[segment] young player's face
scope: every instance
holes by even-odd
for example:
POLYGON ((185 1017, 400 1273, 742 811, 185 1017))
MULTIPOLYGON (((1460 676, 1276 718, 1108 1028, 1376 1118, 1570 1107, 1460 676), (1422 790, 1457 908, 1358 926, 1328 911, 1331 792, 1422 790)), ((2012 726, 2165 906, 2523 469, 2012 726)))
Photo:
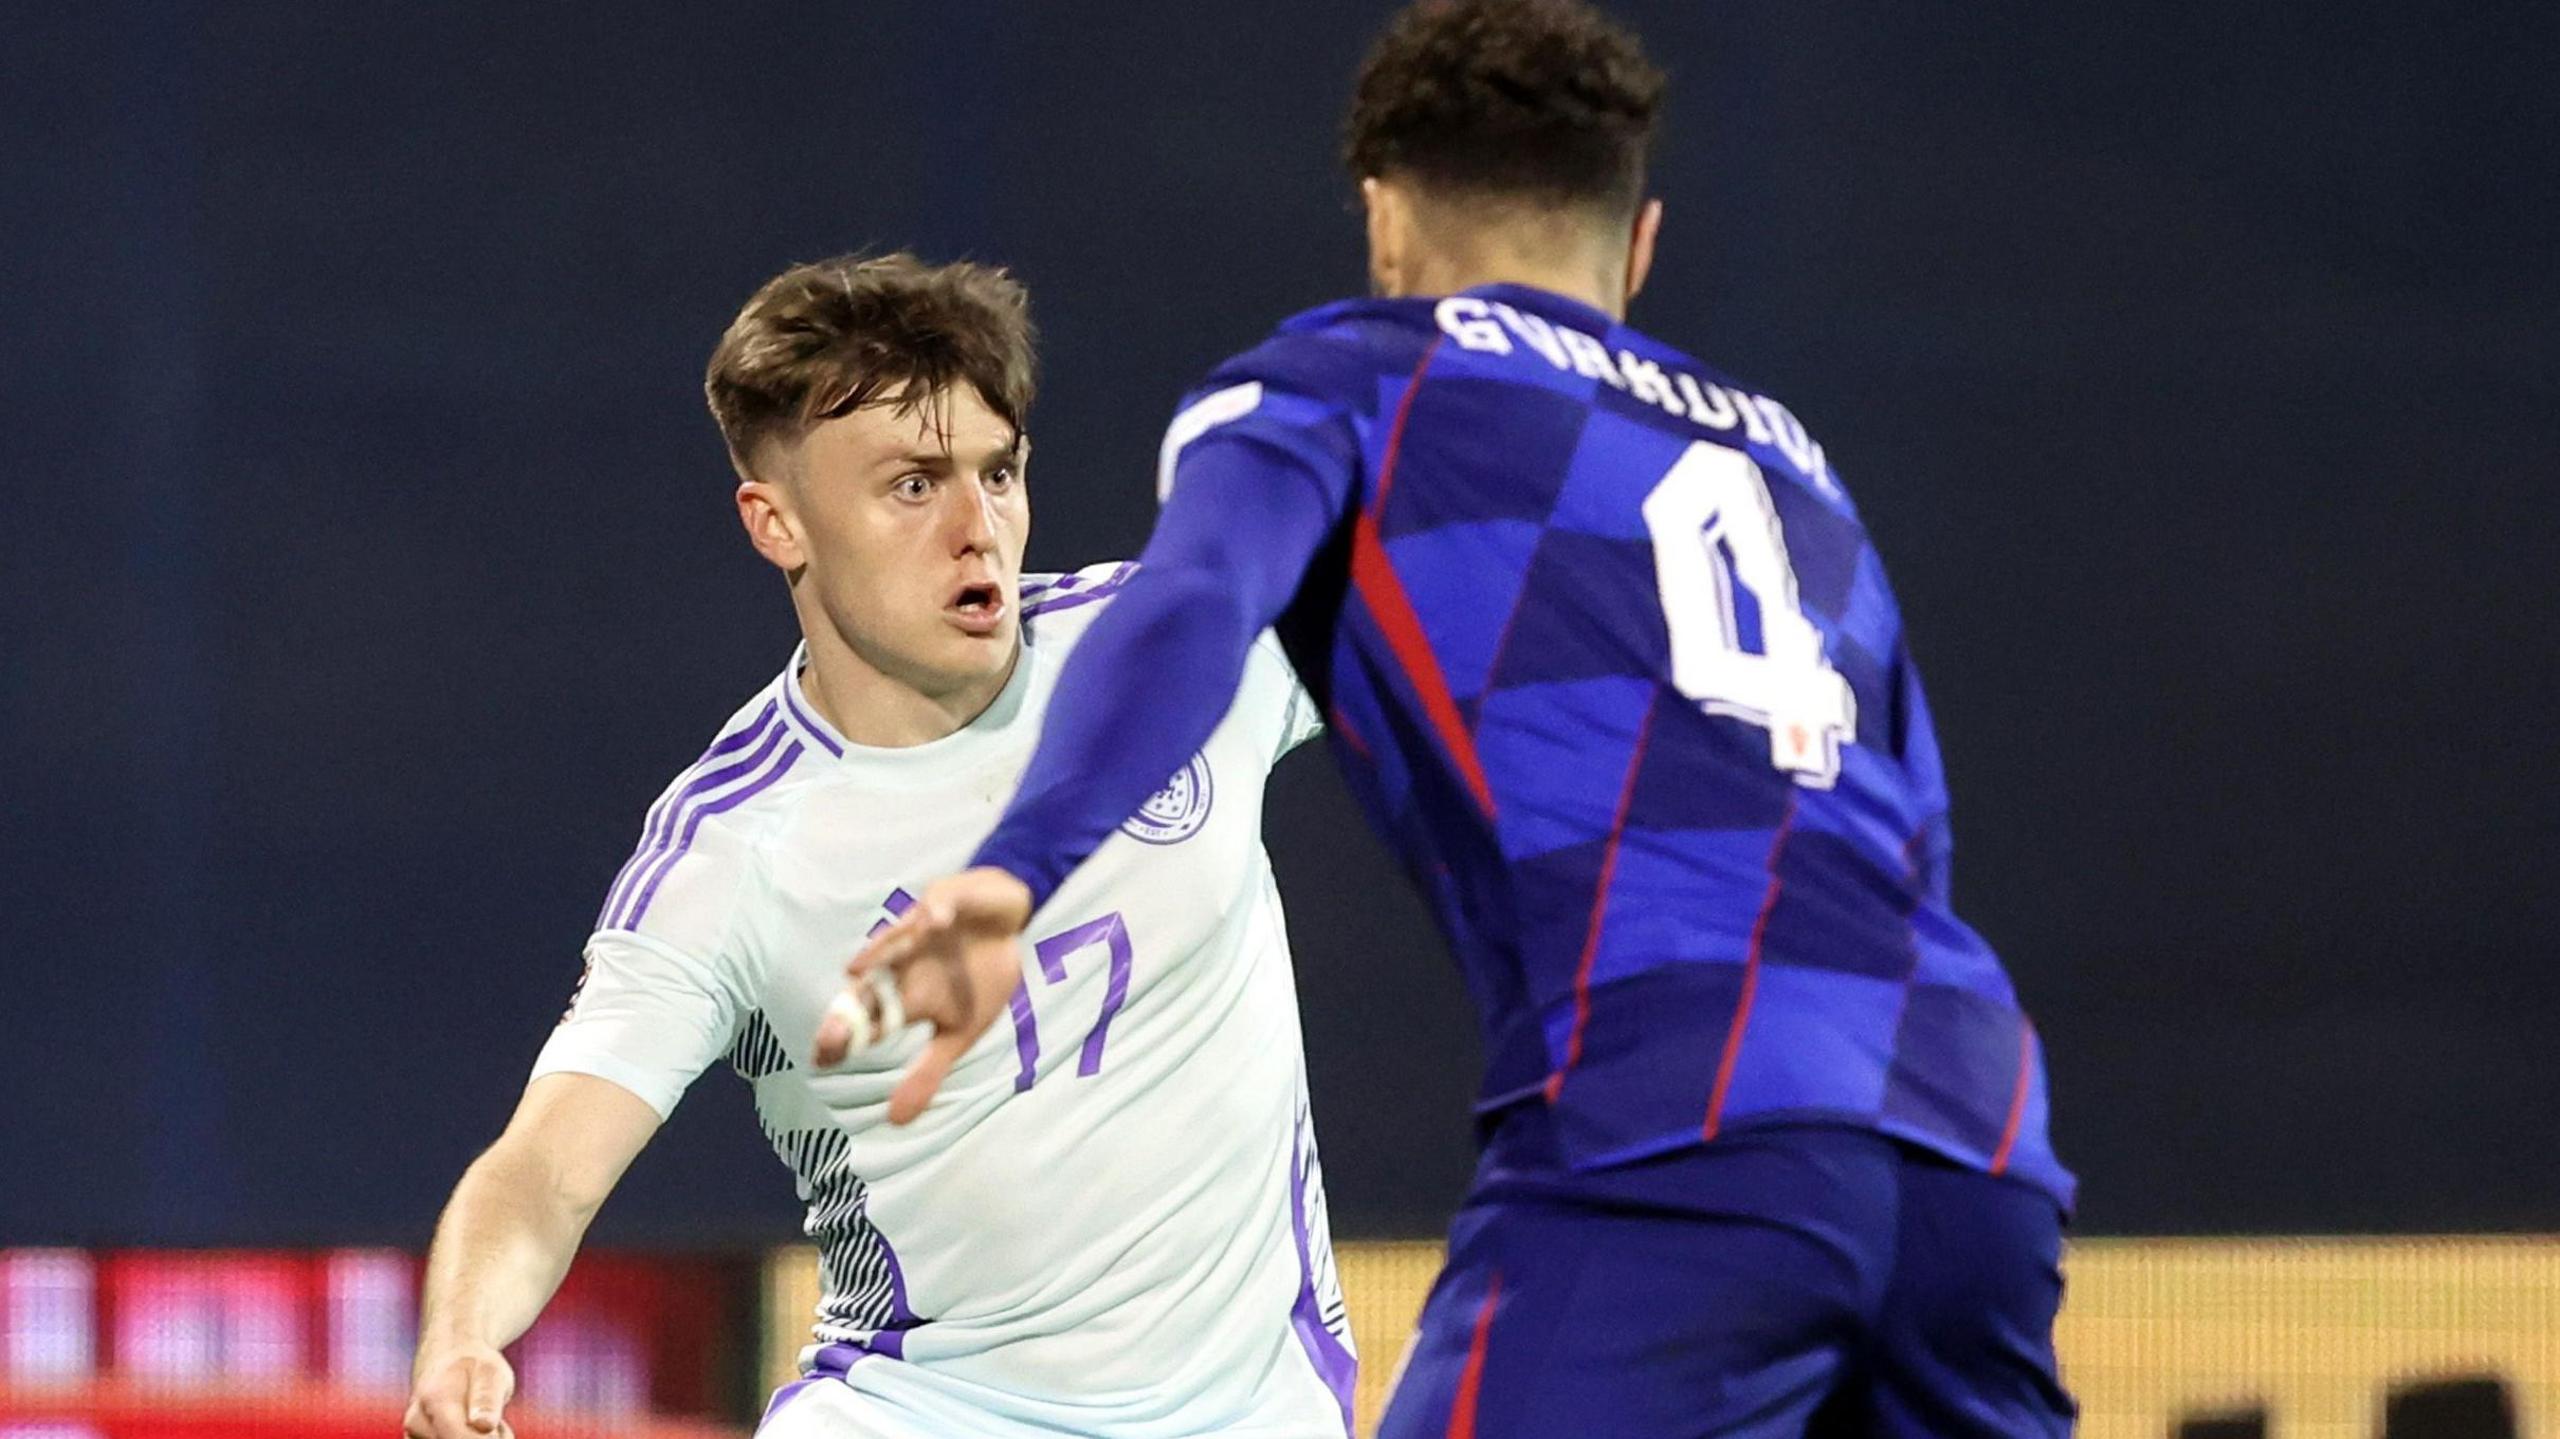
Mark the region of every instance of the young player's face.
POLYGON ((961 384, 900 415, 890 406, 872 406, 821 424, 805 437, 786 491, 803 570, 797 585, 826 622, 870 670, 937 699, 1001 681, 1012 661, 1019 634, 1019 573, 1030 516, 1023 478, 1028 442, 969 387, 961 384))

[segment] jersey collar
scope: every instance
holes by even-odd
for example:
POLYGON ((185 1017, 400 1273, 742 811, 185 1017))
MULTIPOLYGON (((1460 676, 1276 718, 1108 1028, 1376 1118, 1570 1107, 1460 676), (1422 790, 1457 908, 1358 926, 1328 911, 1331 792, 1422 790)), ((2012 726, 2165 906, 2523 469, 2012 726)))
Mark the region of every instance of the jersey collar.
MULTIPOLYGON (((1606 335, 1621 324, 1601 309, 1557 293, 1525 285, 1495 282, 1458 292, 1469 297, 1497 302, 1597 335, 1606 335)), ((1427 313, 1445 296, 1410 296, 1397 298, 1355 297, 1329 303, 1285 319, 1278 328, 1288 332, 1319 331, 1343 320, 1367 317, 1400 317, 1420 311, 1427 313)))
POLYGON ((1522 311, 1536 314, 1551 321, 1566 323, 1593 335, 1606 335, 1621 323, 1604 311, 1587 303, 1553 292, 1520 284, 1496 283, 1473 287, 1460 293, 1469 297, 1502 303, 1522 311))
POLYGON ((790 723, 842 764, 881 776, 948 773, 1034 729, 1020 722, 1026 710, 1036 664, 1033 648, 1024 643, 1004 687, 984 711, 964 727, 939 739, 912 746, 886 747, 860 745, 847 739, 828 722, 808 698, 800 680, 808 659, 805 641, 795 651, 780 680, 781 706, 790 723))

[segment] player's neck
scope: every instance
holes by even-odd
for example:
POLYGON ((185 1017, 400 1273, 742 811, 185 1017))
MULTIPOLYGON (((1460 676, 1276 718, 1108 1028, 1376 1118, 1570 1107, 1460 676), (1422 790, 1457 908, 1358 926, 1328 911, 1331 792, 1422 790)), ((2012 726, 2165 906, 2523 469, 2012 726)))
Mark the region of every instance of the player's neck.
POLYGON ((808 633, 808 661, 799 678, 802 691, 821 716, 852 744, 869 748, 906 748, 943 739, 966 727, 988 709, 1003 692, 1021 658, 1020 643, 1002 670, 947 691, 929 691, 880 670, 830 631, 808 633))
POLYGON ((1585 304, 1623 321, 1627 298, 1623 263, 1613 269, 1608 263, 1585 257, 1560 258, 1487 248, 1473 251, 1450 251, 1416 257, 1409 273, 1399 276, 1402 293, 1420 296, 1450 295, 1488 285, 1505 284, 1537 289, 1585 304))

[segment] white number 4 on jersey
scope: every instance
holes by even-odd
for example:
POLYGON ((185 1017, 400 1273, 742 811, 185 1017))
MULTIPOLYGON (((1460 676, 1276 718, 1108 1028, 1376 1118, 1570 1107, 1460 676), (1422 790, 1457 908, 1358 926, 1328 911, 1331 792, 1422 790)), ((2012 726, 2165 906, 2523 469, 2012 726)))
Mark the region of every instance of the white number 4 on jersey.
POLYGON ((1653 541, 1658 588, 1667 621, 1674 686, 1709 712, 1742 719, 1769 732, 1772 765, 1807 787, 1830 788, 1838 778, 1841 745, 1855 741, 1855 700, 1848 683, 1825 661, 1820 633, 1803 610, 1779 519, 1760 468, 1742 452, 1703 441, 1692 444, 1649 493, 1641 508, 1653 541), (1737 586, 1752 597, 1759 613, 1760 652, 1745 650, 1734 603, 1737 586))

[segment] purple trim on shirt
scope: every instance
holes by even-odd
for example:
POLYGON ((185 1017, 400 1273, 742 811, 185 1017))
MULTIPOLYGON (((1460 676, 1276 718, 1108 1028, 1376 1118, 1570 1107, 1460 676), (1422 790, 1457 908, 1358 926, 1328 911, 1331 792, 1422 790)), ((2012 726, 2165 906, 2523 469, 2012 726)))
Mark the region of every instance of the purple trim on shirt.
POLYGON ((772 765, 749 783, 696 805, 684 824, 678 842, 659 862, 620 928, 635 928, 651 905, 658 888, 688 851, 703 819, 738 807, 772 785, 791 769, 806 748, 795 738, 772 765))
POLYGON ((917 1317, 909 1306, 907 1286, 901 1265, 885 1236, 881 1235, 881 1248, 888 1265, 892 1286, 892 1322, 903 1328, 917 1323, 917 1317))
POLYGON ((854 1364, 871 1355, 903 1361, 906 1333, 928 1321, 919 1319, 910 1308, 902 1266, 886 1238, 874 1227, 873 1234, 886 1265, 891 1287, 891 1313, 886 1323, 865 1339, 832 1341, 819 1347, 810 1357, 802 1378, 777 1391, 759 1424, 768 1423, 787 1400, 811 1383, 844 1377, 854 1364))
POLYGON ((686 771, 695 777, 678 791, 662 799, 648 812, 641 841, 616 876, 596 923, 598 928, 606 927, 605 922, 624 902, 629 888, 648 855, 660 843, 675 814, 690 798, 718 781, 701 771, 707 763, 756 742, 777 714, 777 705, 770 700, 751 723, 716 740, 686 771))
POLYGON ((812 1357, 806 1371, 809 1378, 842 1378, 856 1361, 871 1355, 872 1351, 854 1341, 837 1341, 821 1346, 812 1357))
POLYGON ((888 1324, 872 1337, 870 1348, 890 1358, 904 1359, 903 1346, 906 1332, 921 1323, 910 1307, 902 1266, 885 1235, 874 1228, 886 1264, 891 1284, 891 1316, 888 1324))
POLYGON ((787 680, 784 687, 783 701, 794 721, 812 738, 833 756, 841 758, 844 751, 841 743, 832 736, 830 729, 803 704, 799 694, 799 687, 796 676, 787 680))
POLYGON ((1071 572, 1042 581, 1036 581, 1023 585, 1021 598, 1024 603, 1044 594, 1063 594, 1083 587, 1092 582, 1090 577, 1080 572, 1071 572))
POLYGON ((1346 1435, 1352 1430, 1357 1358, 1324 1323, 1316 1291, 1304 1197, 1306 1175, 1303 1131, 1294 1139, 1289 1178, 1292 1227, 1301 1274, 1301 1288, 1291 1316, 1292 1326, 1320 1379, 1334 1395, 1342 1411, 1346 1435))
POLYGON ((759 741, 747 757, 717 768, 704 771, 688 784, 651 829, 620 897, 613 901, 599 927, 627 927, 637 890, 664 857, 678 830, 706 797, 764 764, 788 732, 788 725, 780 721, 778 705, 771 705, 758 728, 759 741))
POLYGON ((1073 593, 1060 593, 1065 587, 1063 582, 1036 601, 1027 602, 1024 607, 1024 618, 1064 611, 1107 597, 1121 588, 1136 571, 1135 563, 1124 563, 1111 575, 1087 588, 1080 589, 1073 593))

